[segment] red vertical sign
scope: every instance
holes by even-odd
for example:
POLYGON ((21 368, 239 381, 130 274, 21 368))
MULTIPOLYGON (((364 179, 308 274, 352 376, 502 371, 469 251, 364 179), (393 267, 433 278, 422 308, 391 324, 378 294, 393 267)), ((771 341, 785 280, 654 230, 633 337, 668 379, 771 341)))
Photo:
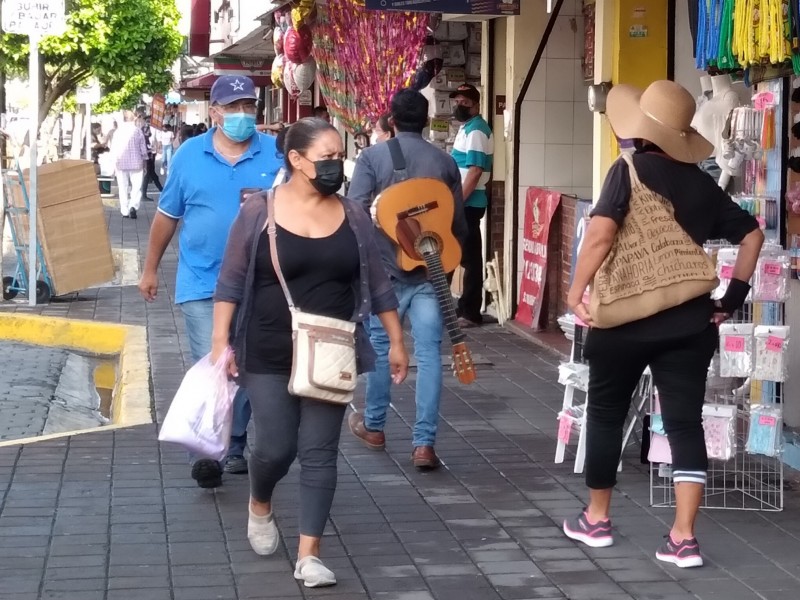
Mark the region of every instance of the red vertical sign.
POLYGON ((561 193, 540 188, 527 188, 522 238, 523 252, 523 261, 517 312, 515 320, 529 327, 536 327, 539 321, 544 294, 547 266, 548 241, 551 222, 561 199, 561 193))

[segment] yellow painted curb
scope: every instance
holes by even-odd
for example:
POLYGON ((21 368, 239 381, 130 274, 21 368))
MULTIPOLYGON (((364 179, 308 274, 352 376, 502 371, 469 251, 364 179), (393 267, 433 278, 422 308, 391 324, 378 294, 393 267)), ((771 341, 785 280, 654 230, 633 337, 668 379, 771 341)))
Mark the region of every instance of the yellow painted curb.
POLYGON ((80 434, 153 423, 151 405, 150 382, 150 366, 147 349, 147 336, 145 327, 0 312, 0 340, 68 349, 95 355, 115 355, 119 356, 118 373, 112 395, 112 424, 88 429, 0 442, 0 447, 34 442, 80 434))

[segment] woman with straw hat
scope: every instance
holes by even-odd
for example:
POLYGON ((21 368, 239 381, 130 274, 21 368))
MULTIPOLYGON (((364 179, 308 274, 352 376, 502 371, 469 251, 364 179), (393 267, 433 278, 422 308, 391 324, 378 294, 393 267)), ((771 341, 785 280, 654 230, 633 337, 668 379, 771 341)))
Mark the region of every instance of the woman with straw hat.
MULTIPOLYGON (((694 98, 681 86, 670 81, 655 81, 644 92, 630 85, 614 86, 607 98, 607 117, 618 139, 633 140, 634 155, 621 157, 609 171, 585 235, 567 302, 575 315, 590 326, 584 350, 590 366, 587 415, 586 482, 590 490, 590 503, 582 513, 563 522, 565 535, 592 547, 612 546, 614 540, 609 510, 621 451, 623 428, 634 389, 649 365, 658 391, 664 425, 672 452, 677 516, 664 544, 656 553, 657 559, 683 567, 701 566, 703 561, 694 532, 695 519, 702 499, 708 464, 702 424, 702 410, 708 366, 718 344, 717 326, 744 304, 763 240, 757 221, 734 202, 696 164, 710 156, 713 146, 690 126, 695 110, 694 98), (672 226, 703 259, 701 246, 709 240, 724 238, 740 246, 730 285, 723 299, 713 302, 707 292, 678 303, 664 306, 653 314, 613 326, 601 325, 598 307, 594 313, 584 304, 585 290, 605 265, 619 235, 628 233, 624 225, 633 209, 646 213, 665 209, 672 226), (660 206, 639 202, 641 193, 660 206)), ((656 261, 644 277, 669 287, 664 267, 656 261)), ((652 251, 671 243, 655 236, 652 251)))

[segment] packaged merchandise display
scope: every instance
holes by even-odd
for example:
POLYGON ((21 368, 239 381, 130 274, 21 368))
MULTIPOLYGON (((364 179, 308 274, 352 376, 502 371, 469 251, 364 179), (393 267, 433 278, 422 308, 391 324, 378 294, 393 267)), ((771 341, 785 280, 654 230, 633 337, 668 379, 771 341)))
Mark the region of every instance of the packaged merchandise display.
POLYGON ((783 440, 782 423, 782 408, 778 405, 755 405, 751 407, 750 424, 746 447, 748 453, 774 457, 781 453, 783 440))
POLYGON ((753 340, 754 324, 732 324, 726 323, 719 326, 720 377, 736 377, 745 378, 751 375, 753 367, 753 340))
POLYGON ((721 299, 725 294, 732 278, 734 266, 738 255, 738 248, 720 248, 717 253, 717 276, 719 280, 719 285, 712 293, 712 299, 717 300, 721 299))
POLYGON ((753 278, 752 296, 755 302, 786 302, 789 298, 789 285, 791 270, 791 257, 789 252, 781 250, 763 252, 759 258, 753 278))
POLYGON ((703 422, 704 434, 708 458, 725 461, 730 460, 736 453, 736 423, 737 409, 735 405, 707 404, 703 408, 703 422))
POLYGON ((757 326, 754 331, 755 345, 755 364, 753 376, 756 380, 771 382, 784 382, 788 375, 787 363, 786 359, 790 328, 786 326, 757 326))

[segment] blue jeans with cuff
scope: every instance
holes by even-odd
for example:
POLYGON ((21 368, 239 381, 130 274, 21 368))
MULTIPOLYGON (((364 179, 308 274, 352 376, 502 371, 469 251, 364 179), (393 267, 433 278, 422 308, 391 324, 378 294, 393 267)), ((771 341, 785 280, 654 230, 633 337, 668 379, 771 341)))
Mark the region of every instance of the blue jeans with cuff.
MULTIPOLYGON (((211 343, 213 327, 213 299, 204 299, 179 304, 184 315, 186 332, 189 339, 190 350, 192 358, 195 363, 211 352, 211 343)), ((244 388, 240 388, 234 400, 233 421, 228 457, 243 456, 247 443, 247 429, 251 416, 251 410, 250 403, 244 388)), ((190 455, 190 462, 194 463, 199 457, 190 455)))
MULTIPOLYGON (((443 318, 433 286, 429 281, 421 284, 407 284, 394 280, 394 287, 399 303, 398 312, 402 322, 406 316, 410 319, 414 344, 414 354, 417 361, 416 396, 416 420, 413 433, 413 447, 434 446, 437 431, 442 382, 441 346, 443 330, 443 318)), ((391 399, 391 374, 388 356, 390 347, 389 338, 378 317, 372 315, 369 326, 371 342, 377 355, 376 370, 368 373, 364 417, 366 429, 383 432, 391 399)))

